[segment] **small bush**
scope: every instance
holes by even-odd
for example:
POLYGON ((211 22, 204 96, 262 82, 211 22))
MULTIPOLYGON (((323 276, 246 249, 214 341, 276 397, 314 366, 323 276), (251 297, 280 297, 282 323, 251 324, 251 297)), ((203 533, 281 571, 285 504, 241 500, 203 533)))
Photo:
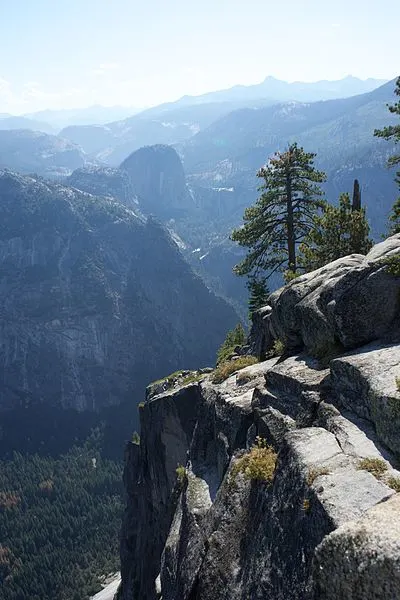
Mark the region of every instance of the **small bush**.
POLYGON ((398 255, 393 255, 395 256, 390 256, 381 260, 380 263, 386 267, 386 271, 390 274, 396 277, 400 277, 400 256, 398 255))
POLYGON ((303 508, 304 512, 308 513, 309 512, 311 507, 310 504, 310 500, 305 498, 303 501, 303 508))
POLYGON ((234 329, 228 332, 225 340, 219 349, 217 355, 217 365, 226 361, 233 353, 236 346, 243 346, 246 342, 246 335, 241 322, 234 329))
POLYGON ((311 468, 308 473, 307 479, 307 483, 310 487, 313 484, 316 478, 322 475, 327 475, 331 472, 325 467, 317 467, 315 468, 311 468))
POLYGON ((379 480, 388 469, 387 465, 383 459, 377 458, 365 458, 360 461, 358 465, 358 470, 365 470, 369 472, 374 475, 379 480))
POLYGON ((396 477, 398 478, 392 476, 387 480, 387 484, 398 493, 400 493, 400 478, 396 477))
POLYGON ((293 270, 287 269, 289 270, 284 271, 283 276, 285 284, 289 284, 290 283, 301 275, 301 273, 292 271, 293 270))
POLYGON ((277 455, 273 448, 268 446, 265 440, 257 436, 255 446, 253 446, 249 452, 237 460, 232 469, 232 476, 236 477, 240 472, 247 478, 252 480, 269 482, 272 481, 275 470, 277 455))
POLYGON ((219 364, 213 373, 210 380, 214 383, 220 383, 227 379, 231 375, 235 372, 242 369, 246 367, 257 363, 258 359, 253 356, 243 356, 235 360, 227 361, 219 364))
POLYGON ((284 353, 285 349, 285 345, 283 341, 279 339, 278 339, 274 341, 272 349, 274 357, 275 356, 280 356, 284 353))
POLYGON ((131 443, 138 445, 140 444, 140 435, 135 431, 132 435, 131 443))
POLYGON ((247 383, 248 383, 254 379, 254 375, 252 375, 249 373, 239 373, 236 378, 236 383, 239 385, 243 385, 247 383))
POLYGON ((400 392, 400 377, 396 377, 395 379, 396 387, 397 391, 400 392))
POLYGON ((187 473, 186 468, 182 465, 178 465, 176 469, 176 471, 177 481, 180 486, 183 486, 183 484, 185 481, 187 477, 187 473))

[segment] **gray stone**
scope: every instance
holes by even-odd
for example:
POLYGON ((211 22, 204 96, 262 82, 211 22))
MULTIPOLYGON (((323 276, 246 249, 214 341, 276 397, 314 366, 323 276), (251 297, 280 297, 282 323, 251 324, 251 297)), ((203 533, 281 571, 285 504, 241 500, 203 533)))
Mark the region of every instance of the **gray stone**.
POLYGON ((257 314, 254 321, 251 338, 257 353, 268 350, 276 339, 281 340, 288 349, 305 347, 308 352, 317 357, 329 357, 342 350, 356 347, 377 340, 390 333, 394 328, 398 330, 400 278, 389 273, 384 263, 385 258, 400 255, 400 233, 373 247, 368 256, 352 255, 337 260, 317 270, 299 277, 270 296, 269 305, 257 314))
POLYGON ((314 577, 314 600, 336 600, 340 599, 363 600, 400 600, 400 493, 385 502, 380 503, 370 509, 357 521, 345 524, 325 538, 316 550, 313 573, 314 577))
POLYGON ((400 345, 384 346, 372 345, 331 361, 331 384, 333 393, 337 399, 338 403, 359 416, 369 420, 374 424, 379 439, 393 452, 400 456, 400 393, 397 389, 396 378, 400 376, 400 345))

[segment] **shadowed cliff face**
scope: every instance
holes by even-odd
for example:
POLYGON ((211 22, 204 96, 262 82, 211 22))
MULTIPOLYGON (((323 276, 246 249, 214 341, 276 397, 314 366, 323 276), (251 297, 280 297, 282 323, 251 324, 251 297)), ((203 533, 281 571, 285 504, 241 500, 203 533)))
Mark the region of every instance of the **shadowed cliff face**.
POLYGON ((0 172, 0 378, 0 408, 6 408, 43 403, 93 410, 129 399, 135 401, 148 382, 180 367, 213 362, 216 348, 236 319, 234 312, 222 301, 216 298, 191 271, 164 229, 152 220, 146 221, 111 198, 99 198, 65 187, 7 172, 0 172))

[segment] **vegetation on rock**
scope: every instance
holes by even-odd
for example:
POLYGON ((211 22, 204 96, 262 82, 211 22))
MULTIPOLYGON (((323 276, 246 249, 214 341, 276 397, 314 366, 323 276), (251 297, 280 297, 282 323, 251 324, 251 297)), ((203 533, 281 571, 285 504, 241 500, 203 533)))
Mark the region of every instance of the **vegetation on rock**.
POLYGON ((211 376, 211 381, 214 383, 220 383, 227 379, 232 374, 246 367, 257 363, 258 359, 253 356, 249 356, 245 355, 234 360, 226 361, 219 364, 211 376))
POLYGON ((366 216, 365 208, 361 208, 361 196, 358 181, 355 179, 354 186, 353 199, 350 203, 350 197, 348 193, 340 195, 338 207, 325 202, 322 213, 314 216, 312 226, 299 248, 300 254, 299 262, 306 272, 319 268, 332 261, 354 253, 367 254, 373 244, 369 236, 370 229, 366 216))
POLYGON ((217 365, 229 359, 232 354, 234 354, 234 350, 237 346, 241 346, 245 344, 246 340, 246 336, 245 332, 241 323, 239 323, 234 329, 228 332, 226 337, 223 343, 219 349, 217 355, 217 365))
POLYGON ((247 282, 247 286, 249 293, 249 298, 248 302, 249 310, 249 316, 251 320, 253 313, 267 304, 268 297, 270 293, 268 288, 267 281, 267 277, 258 277, 254 276, 249 278, 247 282))
MULTIPOLYGON (((384 139, 393 141, 396 143, 400 143, 400 122, 399 124, 387 126, 380 130, 375 130, 374 135, 384 139)), ((394 204, 390 218, 392 224, 391 233, 400 233, 400 197, 394 204)), ((400 100, 388 106, 390 112, 400 116, 400 100)), ((390 166, 394 166, 400 164, 400 154, 395 154, 389 159, 388 164, 390 166)), ((395 89, 395 94, 400 97, 400 77, 397 78, 395 89)), ((397 171, 395 179, 400 188, 400 171, 397 171)))
POLYGON ((269 276, 276 271, 296 273, 298 268, 297 259, 297 245, 304 239, 312 225, 313 217, 321 206, 322 190, 318 184, 325 181, 325 174, 314 167, 315 154, 306 152, 294 142, 284 153, 278 152, 270 159, 269 163, 260 169, 256 175, 265 181, 260 188, 262 193, 256 204, 244 210, 244 226, 234 230, 231 237, 242 246, 249 248, 247 255, 234 269, 238 275, 257 275, 260 270, 266 271, 269 276))
POLYGON ((374 475, 378 479, 382 477, 386 471, 387 471, 388 467, 386 463, 383 459, 377 458, 366 458, 359 461, 358 469, 367 471, 374 475))
POLYGON ((267 482, 271 482, 273 478, 276 466, 277 454, 273 448, 267 445, 266 440, 260 437, 256 437, 256 443, 251 449, 251 450, 236 460, 232 468, 232 476, 235 477, 241 472, 246 478, 253 480, 267 482))

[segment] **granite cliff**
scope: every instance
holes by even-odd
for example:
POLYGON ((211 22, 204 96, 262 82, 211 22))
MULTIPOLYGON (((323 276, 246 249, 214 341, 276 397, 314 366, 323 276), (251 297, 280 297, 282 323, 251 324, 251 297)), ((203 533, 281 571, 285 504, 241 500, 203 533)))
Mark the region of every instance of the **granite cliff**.
POLYGON ((219 384, 214 374, 201 372, 169 379, 149 387, 141 412, 141 443, 127 445, 124 479, 127 495, 127 505, 121 533, 121 583, 118 600, 331 600, 400 599, 400 451, 400 335, 400 235, 375 246, 367 256, 352 255, 301 277, 273 294, 268 305, 257 314, 250 339, 252 351, 261 361, 234 372, 219 384), (266 358, 278 341, 285 348, 282 356, 266 358))
POLYGON ((226 330, 237 322, 236 314, 225 302, 214 296, 192 272, 166 230, 152 218, 147 220, 136 211, 134 201, 129 208, 110 196, 96 196, 34 177, 26 177, 7 171, 0 171, 0 409, 46 404, 81 410, 94 410, 128 400, 136 404, 149 381, 183 366, 191 368, 198 364, 210 364, 226 330))

